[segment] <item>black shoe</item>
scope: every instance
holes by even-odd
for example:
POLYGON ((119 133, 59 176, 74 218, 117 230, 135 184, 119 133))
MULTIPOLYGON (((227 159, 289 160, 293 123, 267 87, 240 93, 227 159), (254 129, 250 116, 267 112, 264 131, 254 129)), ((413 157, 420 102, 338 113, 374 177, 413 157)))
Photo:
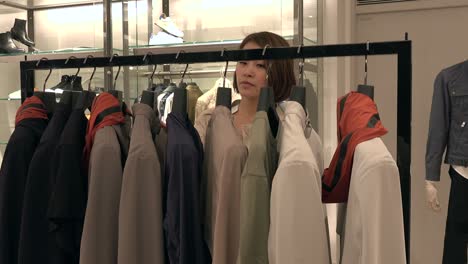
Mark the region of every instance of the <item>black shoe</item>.
POLYGON ((0 53, 24 53, 25 51, 24 49, 20 48, 18 48, 12 39, 11 34, 10 32, 0 33, 0 53))
POLYGON ((35 46, 35 43, 31 40, 29 38, 26 32, 26 20, 19 19, 15 19, 15 22, 13 27, 11 30, 12 38, 29 47, 31 47, 35 46))
POLYGON ((62 90, 68 85, 66 84, 70 82, 70 77, 67 75, 62 75, 60 83, 59 83, 56 85, 50 88, 52 90, 58 89, 62 89, 62 90))
POLYGON ((81 83, 82 79, 82 77, 80 76, 76 76, 74 75, 69 77, 70 80, 66 90, 79 91, 83 91, 83 88, 81 83))

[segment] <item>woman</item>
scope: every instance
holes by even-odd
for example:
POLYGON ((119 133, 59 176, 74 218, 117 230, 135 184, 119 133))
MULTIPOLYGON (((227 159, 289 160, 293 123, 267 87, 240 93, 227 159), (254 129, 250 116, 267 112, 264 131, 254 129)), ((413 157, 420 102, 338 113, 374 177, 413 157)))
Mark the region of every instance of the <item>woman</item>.
MULTIPOLYGON (((271 61, 263 60, 239 61, 236 67, 233 84, 235 91, 241 95, 241 100, 234 102, 232 108, 232 112, 234 125, 243 138, 245 143, 247 143, 250 128, 255 116, 260 93, 260 89, 266 86, 270 86, 273 88, 276 103, 285 100, 289 97, 292 86, 296 84, 293 67, 293 59, 288 60, 277 60, 271 61)), ((270 47, 290 47, 285 39, 278 35, 270 32, 259 32, 248 35, 241 43, 240 49, 263 49, 267 44, 270 47)), ((203 144, 205 140, 206 128, 210 119, 213 109, 208 109, 195 121, 195 127, 199 133, 203 144)))

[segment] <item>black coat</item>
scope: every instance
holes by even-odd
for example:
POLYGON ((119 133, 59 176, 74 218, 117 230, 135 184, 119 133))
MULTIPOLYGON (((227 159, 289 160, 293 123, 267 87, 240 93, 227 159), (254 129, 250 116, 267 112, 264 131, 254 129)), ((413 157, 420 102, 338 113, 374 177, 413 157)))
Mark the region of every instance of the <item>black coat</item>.
POLYGON ((62 133, 59 143, 56 150, 57 164, 55 178, 55 186, 52 192, 47 215, 49 222, 49 234, 55 242, 55 246, 60 250, 56 254, 50 257, 50 263, 55 263, 60 264, 64 263, 71 264, 79 263, 80 245, 86 207, 87 195, 87 174, 82 165, 83 150, 85 143, 85 139, 87 120, 82 110, 73 110, 62 133))
POLYGON ((16 125, 15 129, 8 142, 0 171, 0 263, 17 263, 21 220, 23 202, 23 198, 28 172, 29 165, 36 148, 47 125, 48 120, 36 118, 29 118, 21 121, 16 125))
POLYGON ((18 259, 18 263, 24 264, 29 263, 50 263, 49 256, 55 255, 55 240, 50 239, 48 232, 49 224, 47 218, 47 210, 51 192, 55 183, 55 174, 53 168, 58 158, 56 154, 56 148, 59 142, 59 138, 70 115, 70 111, 66 105, 58 104, 55 109, 54 114, 43 134, 43 135, 30 163, 28 175, 24 196, 18 259))

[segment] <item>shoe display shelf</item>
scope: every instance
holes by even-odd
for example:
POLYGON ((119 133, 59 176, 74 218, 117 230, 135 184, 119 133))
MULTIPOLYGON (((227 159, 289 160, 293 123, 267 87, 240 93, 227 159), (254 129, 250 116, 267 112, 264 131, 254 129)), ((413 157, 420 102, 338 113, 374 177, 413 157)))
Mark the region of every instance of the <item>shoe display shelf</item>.
MULTIPOLYGON (((144 55, 150 52, 153 54, 159 54, 176 53, 180 51, 187 52, 195 52, 222 51, 223 49, 230 50, 236 50, 239 46, 242 41, 240 38, 236 40, 220 40, 201 42, 188 42, 171 44, 149 45, 145 45, 131 46, 130 48, 134 55, 144 55)), ((306 38, 304 38, 304 45, 316 45, 316 42, 306 38)), ((290 43, 288 44, 293 45, 293 36, 282 36, 290 43)))
MULTIPOLYGON (((221 52, 224 50, 237 50, 242 40, 225 40, 201 42, 187 42, 180 44, 149 45, 141 46, 135 46, 131 47, 133 55, 160 54, 165 54, 182 52, 204 52, 217 51, 221 52)), ((207 78, 209 77, 214 78, 219 77, 224 69, 225 65, 224 63, 217 63, 216 65, 212 64, 203 64, 191 65, 190 70, 187 72, 188 76, 207 78)), ((155 73, 155 78, 163 78, 172 77, 176 78, 180 75, 179 71, 170 71, 170 68, 166 68, 164 72, 159 70, 155 73)), ((309 59, 305 61, 304 68, 305 72, 318 72, 317 64, 317 60, 313 59, 309 59)), ((146 71, 140 71, 138 74, 139 77, 149 77, 152 73, 152 71, 148 70, 146 71)), ((314 41, 304 38, 304 45, 317 45, 314 41)), ((285 36, 285 39, 292 45, 293 36, 285 36)), ((229 68, 228 73, 233 72, 233 63, 229 68)))
MULTIPOLYGON (((73 56, 77 58, 85 58, 90 55, 94 57, 104 57, 104 48, 71 48, 69 49, 64 49, 45 51, 39 51, 20 53, 0 53, 0 63, 11 63, 23 61, 40 60, 41 58, 54 59, 66 59, 73 56)), ((123 50, 119 49, 113 49, 114 54, 122 55, 123 50)))
MULTIPOLYGON (((9 31, 4 33, 6 38, 9 38, 4 42, 11 46, 7 52, 0 52, 0 63, 13 63, 28 60, 38 60, 44 57, 51 59, 62 59, 74 56, 78 58, 82 58, 91 55, 95 57, 103 57, 105 52, 103 48, 87 47, 70 48, 51 50, 38 50, 33 47, 34 43, 29 39, 27 35, 34 40, 35 16, 35 12, 62 8, 66 8, 90 6, 103 4, 103 1, 93 0, 0 0, 0 6, 2 9, 3 13, 17 13, 26 11, 26 20, 16 19, 13 28, 9 31), (16 43, 23 44, 30 47, 28 51, 22 52, 15 52, 14 47, 16 43), (22 23, 23 30, 15 31, 18 22, 22 23), (11 39, 17 41, 14 43, 11 39), (27 24, 27 33, 26 31, 27 24)), ((123 50, 114 50, 117 54, 121 55, 123 50)), ((24 50, 23 48, 17 47, 19 51, 24 50)), ((112 0, 112 2, 120 2, 120 0, 112 0)))
MULTIPOLYGON (((98 4, 102 4, 104 2, 101 0, 31 0, 0 0, 0 4, 3 5, 28 11, 32 11, 47 10, 56 8, 73 7, 85 6, 98 4)), ((112 0, 112 2, 121 2, 121 0, 112 0)))

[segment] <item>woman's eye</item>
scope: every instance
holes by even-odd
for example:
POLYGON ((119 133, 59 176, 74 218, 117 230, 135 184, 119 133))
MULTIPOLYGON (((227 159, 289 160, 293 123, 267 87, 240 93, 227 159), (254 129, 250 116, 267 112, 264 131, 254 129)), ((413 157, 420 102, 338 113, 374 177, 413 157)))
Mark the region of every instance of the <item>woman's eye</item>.
POLYGON ((244 61, 239 61, 239 64, 244 65, 246 65, 248 63, 244 61))
POLYGON ((263 64, 257 64, 257 67, 264 68, 265 68, 265 65, 263 64))

